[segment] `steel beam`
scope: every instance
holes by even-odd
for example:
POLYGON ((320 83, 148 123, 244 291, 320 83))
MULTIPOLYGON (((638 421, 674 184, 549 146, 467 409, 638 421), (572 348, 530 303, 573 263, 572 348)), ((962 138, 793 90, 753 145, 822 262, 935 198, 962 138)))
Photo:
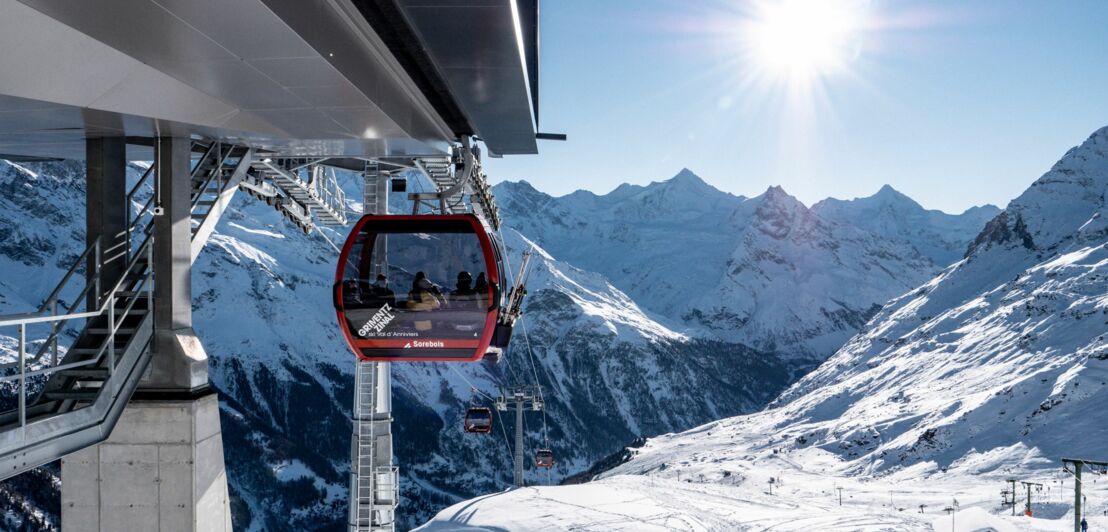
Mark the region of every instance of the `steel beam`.
POLYGON ((155 317, 154 350, 149 374, 140 386, 144 390, 179 391, 197 390, 208 386, 208 371, 207 356, 192 327, 191 292, 192 247, 191 240, 191 182, 190 167, 191 141, 186 138, 162 137, 156 141, 156 196, 163 213, 154 219, 154 265, 155 280, 154 303, 155 317))
POLYGON ((101 257, 91 256, 87 260, 86 275, 89 283, 99 283, 98 290, 90 290, 88 297, 88 310, 96 309, 101 296, 119 280, 125 267, 125 246, 127 197, 126 176, 126 140, 122 137, 105 137, 86 140, 87 177, 86 192, 86 241, 90 246, 99 235, 101 239, 101 257), (99 267, 101 272, 98 282, 96 273, 99 267))

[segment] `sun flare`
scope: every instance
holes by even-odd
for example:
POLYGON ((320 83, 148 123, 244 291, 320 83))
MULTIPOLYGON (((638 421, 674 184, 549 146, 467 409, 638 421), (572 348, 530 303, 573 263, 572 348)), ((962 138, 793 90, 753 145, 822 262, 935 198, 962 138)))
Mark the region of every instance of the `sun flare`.
POLYGON ((856 52, 858 32, 861 20, 859 4, 848 0, 768 0, 758 4, 746 28, 746 40, 749 53, 755 59, 757 66, 768 74, 794 82, 806 82, 832 74, 844 68, 856 52))

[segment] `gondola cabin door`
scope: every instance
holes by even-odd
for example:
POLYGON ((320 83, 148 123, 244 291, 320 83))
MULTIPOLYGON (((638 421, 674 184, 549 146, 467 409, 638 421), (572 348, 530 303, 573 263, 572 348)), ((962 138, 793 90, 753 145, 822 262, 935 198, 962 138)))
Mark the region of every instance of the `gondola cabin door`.
POLYGON ((333 295, 338 321, 349 346, 360 359, 374 361, 476 361, 486 354, 493 336, 501 297, 500 284, 499 254, 483 223, 474 215, 366 216, 359 220, 342 248, 337 269, 333 295))

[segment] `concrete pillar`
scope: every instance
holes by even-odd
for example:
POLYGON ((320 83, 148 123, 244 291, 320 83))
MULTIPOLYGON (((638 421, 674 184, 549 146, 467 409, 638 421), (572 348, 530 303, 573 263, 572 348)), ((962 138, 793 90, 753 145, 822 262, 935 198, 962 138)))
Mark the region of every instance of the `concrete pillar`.
POLYGON ((65 532, 152 531, 162 532, 193 531, 211 531, 232 532, 231 518, 224 465, 217 398, 213 393, 198 399, 133 401, 123 413, 110 439, 104 443, 74 453, 62 459, 62 527, 65 532))
MULTIPOLYGON (((100 283, 101 295, 110 290, 122 275, 125 265, 125 256, 119 255, 125 251, 126 205, 125 200, 127 192, 126 179, 126 143, 123 137, 90 138, 86 142, 87 178, 86 193, 86 240, 89 245, 99 236, 101 240, 102 258, 107 262, 102 266, 100 283)), ((96 269, 96 256, 90 256, 86 270, 89 281, 92 282, 96 269)), ((98 299, 93 291, 89 293, 89 309, 96 308, 98 299)))
POLYGON ((154 220, 155 315, 154 352, 149 372, 140 385, 141 390, 183 391, 187 390, 196 391, 208 387, 207 359, 206 354, 192 327, 191 304, 191 215, 190 139, 178 138, 158 138, 156 144, 157 169, 162 174, 159 178, 161 205, 165 212, 154 220))
POLYGON ((65 457, 62 462, 62 527, 65 532, 163 531, 231 531, 231 519, 217 396, 208 385, 207 356, 191 325, 191 298, 190 141, 186 139, 157 139, 156 150, 163 215, 154 218, 155 317, 150 367, 109 438, 104 442, 65 457))

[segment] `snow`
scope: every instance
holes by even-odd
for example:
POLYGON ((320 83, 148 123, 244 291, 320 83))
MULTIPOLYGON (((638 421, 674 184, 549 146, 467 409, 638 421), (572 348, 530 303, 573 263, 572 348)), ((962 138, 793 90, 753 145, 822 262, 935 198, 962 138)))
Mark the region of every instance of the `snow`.
MULTIPOLYGON (((1102 421, 1108 393, 1108 236, 1102 222, 1108 208, 1108 127, 1075 148, 986 226, 959 262, 886 304, 851 341, 761 412, 717 421, 685 432, 650 438, 627 461, 601 474, 601 478, 583 486, 543 487, 501 494, 449 507, 426 525, 425 530, 514 529, 545 528, 567 530, 631 529, 936 530, 1072 530, 1073 476, 1062 470, 1061 457, 1108 458, 1108 428, 1102 421), (1034 518, 1013 515, 998 499, 1009 478, 1041 483, 1044 489, 1032 491, 1034 518), (843 488, 843 506, 837 505, 837 488, 843 488), (702 519, 669 523, 664 519, 702 519)), ((1083 487, 1091 530, 1108 528, 1108 480, 1087 471, 1083 487)), ((778 190, 769 191, 777 200, 767 232, 804 226, 782 222, 807 215, 778 190)), ((886 200, 898 200, 892 190, 884 190, 886 200)), ((1016 485, 1021 506, 1026 492, 1016 485)))
MULTIPOLYGON (((653 440, 630 465, 584 485, 530 487, 484 496, 448 507, 417 531, 432 532, 524 530, 743 530, 942 531, 947 530, 968 531, 1072 531, 1072 483, 1060 473, 1032 479, 1045 483, 1043 491, 1032 491, 1035 519, 1022 516, 1024 491, 1021 485, 1016 517, 1000 500, 999 491, 1007 487, 1002 478, 984 479, 974 475, 952 474, 934 478, 873 478, 841 474, 842 464, 838 456, 816 449, 775 452, 749 444, 758 441, 715 425, 683 435, 653 440), (692 433, 702 440, 726 440, 742 459, 737 461, 715 454, 720 448, 692 441, 692 433), (957 501, 957 510, 952 517, 947 509, 957 501)), ((1092 505, 1088 519, 1093 531, 1108 526, 1103 510, 1108 507, 1108 482, 1101 484, 1096 477, 1087 477, 1085 492, 1092 505)))

